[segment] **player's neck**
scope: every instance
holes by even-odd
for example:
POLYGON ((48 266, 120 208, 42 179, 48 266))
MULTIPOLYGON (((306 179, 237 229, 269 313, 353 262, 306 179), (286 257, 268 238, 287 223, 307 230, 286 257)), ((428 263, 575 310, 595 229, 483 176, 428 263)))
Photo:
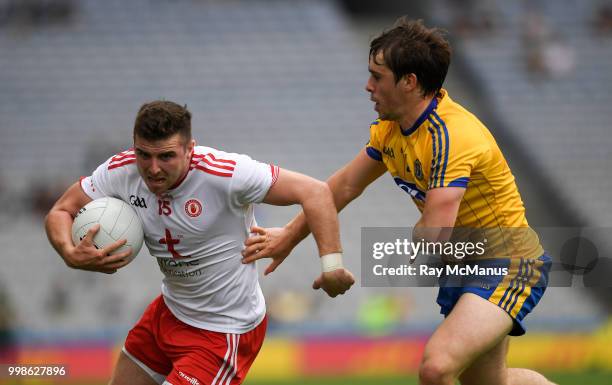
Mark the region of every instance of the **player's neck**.
POLYGON ((400 125, 403 130, 408 130, 413 127, 413 126, 425 111, 428 107, 432 100, 434 96, 421 97, 420 95, 415 98, 407 103, 406 113, 401 117, 399 121, 400 125))
POLYGON ((187 166, 181 175, 174 184, 170 187, 168 191, 169 191, 178 187, 186 178, 189 171, 189 167, 187 166))

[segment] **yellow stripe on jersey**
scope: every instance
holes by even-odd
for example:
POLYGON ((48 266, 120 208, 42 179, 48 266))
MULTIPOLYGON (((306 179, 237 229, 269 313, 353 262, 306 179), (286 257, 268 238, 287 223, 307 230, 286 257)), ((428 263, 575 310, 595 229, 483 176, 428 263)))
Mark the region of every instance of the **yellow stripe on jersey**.
POLYGON ((527 298, 530 298, 532 289, 536 285, 542 276, 541 269, 544 264, 544 262, 540 260, 528 259, 528 265, 531 271, 528 276, 528 280, 525 284, 524 290, 518 295, 517 299, 513 305, 508 309, 512 317, 516 317, 519 312, 522 308, 527 298))
MULTIPOLYGON (((365 149, 370 157, 385 164, 395 183, 412 198, 419 210, 423 210, 427 191, 434 188, 461 187, 466 189, 459 208, 455 225, 467 228, 504 229, 523 228, 526 232, 521 233, 519 242, 509 242, 521 246, 503 257, 513 256, 535 258, 544 253, 536 233, 530 229, 525 216, 525 210, 512 173, 495 140, 487 128, 472 114, 451 99, 445 90, 441 90, 412 127, 402 128, 396 121, 378 120, 370 125, 370 139, 365 149)), ((506 235, 500 237, 506 250, 506 235)))

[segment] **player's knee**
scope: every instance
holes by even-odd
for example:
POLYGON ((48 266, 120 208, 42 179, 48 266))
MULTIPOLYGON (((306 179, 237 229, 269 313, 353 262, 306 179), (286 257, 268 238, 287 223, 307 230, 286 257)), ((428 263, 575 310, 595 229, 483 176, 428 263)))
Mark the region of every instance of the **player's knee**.
POLYGON ((434 358, 425 358, 421 364, 419 370, 419 385, 444 385, 448 384, 450 385, 454 384, 455 370, 451 360, 447 357, 441 356, 437 356, 434 358))

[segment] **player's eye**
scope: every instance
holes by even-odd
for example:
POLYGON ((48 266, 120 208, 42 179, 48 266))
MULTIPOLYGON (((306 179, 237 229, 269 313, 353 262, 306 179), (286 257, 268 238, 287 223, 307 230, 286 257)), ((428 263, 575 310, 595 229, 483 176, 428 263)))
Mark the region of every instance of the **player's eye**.
POLYGON ((172 159, 174 156, 174 154, 170 153, 160 154, 160 159, 166 161, 172 159))
POLYGON ((143 159, 149 159, 150 157, 150 155, 144 152, 138 150, 137 149, 136 154, 143 159))

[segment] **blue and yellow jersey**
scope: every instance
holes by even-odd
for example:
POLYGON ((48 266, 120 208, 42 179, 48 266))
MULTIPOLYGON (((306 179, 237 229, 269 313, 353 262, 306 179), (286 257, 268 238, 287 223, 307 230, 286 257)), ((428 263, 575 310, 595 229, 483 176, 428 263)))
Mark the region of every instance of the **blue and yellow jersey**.
POLYGON ((443 88, 411 128, 402 129, 397 121, 377 120, 370 125, 370 139, 365 149, 370 157, 384 163, 397 185, 411 196, 419 210, 423 211, 427 190, 444 187, 460 187, 466 189, 460 205, 455 225, 456 228, 479 229, 501 229, 505 238, 510 233, 520 247, 514 247, 507 253, 517 256, 533 258, 544 254, 536 233, 529 228, 525 215, 525 209, 509 166, 491 133, 475 116, 451 99, 443 88))

